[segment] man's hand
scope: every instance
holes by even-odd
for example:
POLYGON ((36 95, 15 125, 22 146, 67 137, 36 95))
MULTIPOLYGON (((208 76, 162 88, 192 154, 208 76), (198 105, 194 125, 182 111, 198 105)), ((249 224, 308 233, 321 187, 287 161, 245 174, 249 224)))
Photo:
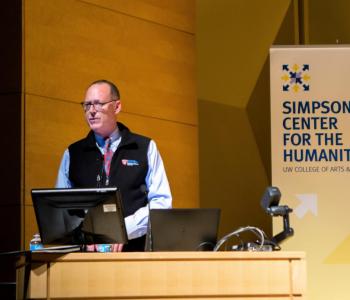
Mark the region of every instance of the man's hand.
POLYGON ((112 244, 112 252, 122 252, 123 246, 123 244, 112 244))

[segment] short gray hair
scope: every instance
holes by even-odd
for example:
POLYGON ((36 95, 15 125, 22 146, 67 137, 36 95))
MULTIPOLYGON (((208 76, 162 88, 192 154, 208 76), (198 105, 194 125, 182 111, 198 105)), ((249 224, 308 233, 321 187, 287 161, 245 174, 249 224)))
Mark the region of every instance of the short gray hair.
POLYGON ((99 79, 101 80, 97 80, 91 83, 88 88, 92 86, 93 85, 97 84, 101 84, 105 83, 105 84, 109 85, 112 97, 117 99, 118 101, 120 98, 120 93, 116 85, 113 83, 109 81, 104 79, 99 79))

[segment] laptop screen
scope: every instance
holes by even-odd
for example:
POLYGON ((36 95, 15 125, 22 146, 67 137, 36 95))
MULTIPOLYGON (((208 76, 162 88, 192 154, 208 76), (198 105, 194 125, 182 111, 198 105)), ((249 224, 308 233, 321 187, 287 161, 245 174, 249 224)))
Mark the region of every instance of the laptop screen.
POLYGON ((150 219, 146 241, 146 251, 212 251, 217 241, 217 237, 220 217, 220 209, 208 208, 188 208, 184 209, 150 209, 150 219))
POLYGON ((32 189, 32 198, 37 222, 41 238, 44 244, 64 245, 67 244, 87 244, 110 243, 127 243, 127 238, 121 202, 121 197, 118 188, 96 188, 92 189, 32 189))

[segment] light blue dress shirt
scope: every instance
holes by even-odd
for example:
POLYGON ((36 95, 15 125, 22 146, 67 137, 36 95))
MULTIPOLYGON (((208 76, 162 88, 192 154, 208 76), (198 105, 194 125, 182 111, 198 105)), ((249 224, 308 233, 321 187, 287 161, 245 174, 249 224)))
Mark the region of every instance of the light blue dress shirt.
MULTIPOLYGON (((148 195, 148 205, 145 206, 139 209, 132 215, 125 218, 125 223, 128 236, 128 239, 134 239, 146 234, 148 222, 149 208, 154 209, 159 208, 164 209, 172 207, 172 198, 170 189, 163 162, 156 145, 152 139, 149 145, 147 156, 148 156, 148 171, 145 179, 148 195)), ((59 169, 56 184, 56 188, 72 188, 73 184, 69 179, 69 168, 70 160, 69 151, 67 148, 63 155, 59 169)), ((110 137, 112 141, 111 148, 114 153, 121 142, 121 137, 117 128, 110 137)), ((105 141, 102 137, 95 134, 96 144, 103 156, 104 153, 103 147, 105 141)))

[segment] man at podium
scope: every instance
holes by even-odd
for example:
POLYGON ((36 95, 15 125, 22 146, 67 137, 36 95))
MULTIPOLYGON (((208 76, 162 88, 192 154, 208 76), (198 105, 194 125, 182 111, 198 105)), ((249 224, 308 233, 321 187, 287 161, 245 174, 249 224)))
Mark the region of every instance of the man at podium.
MULTIPOLYGON (((121 103, 119 90, 112 82, 105 80, 99 80, 90 84, 86 92, 84 101, 81 103, 87 123, 91 130, 86 137, 68 146, 63 155, 59 169, 56 184, 56 188, 88 188, 116 186, 121 190, 125 219, 125 223, 129 241, 127 245, 116 244, 112 245, 112 251, 143 251, 149 214, 149 208, 171 208, 172 200, 171 192, 163 163, 155 142, 149 138, 132 132, 123 124, 117 121, 117 117, 121 109, 121 103)), ((96 251, 96 245, 91 245, 87 250, 96 251)))

